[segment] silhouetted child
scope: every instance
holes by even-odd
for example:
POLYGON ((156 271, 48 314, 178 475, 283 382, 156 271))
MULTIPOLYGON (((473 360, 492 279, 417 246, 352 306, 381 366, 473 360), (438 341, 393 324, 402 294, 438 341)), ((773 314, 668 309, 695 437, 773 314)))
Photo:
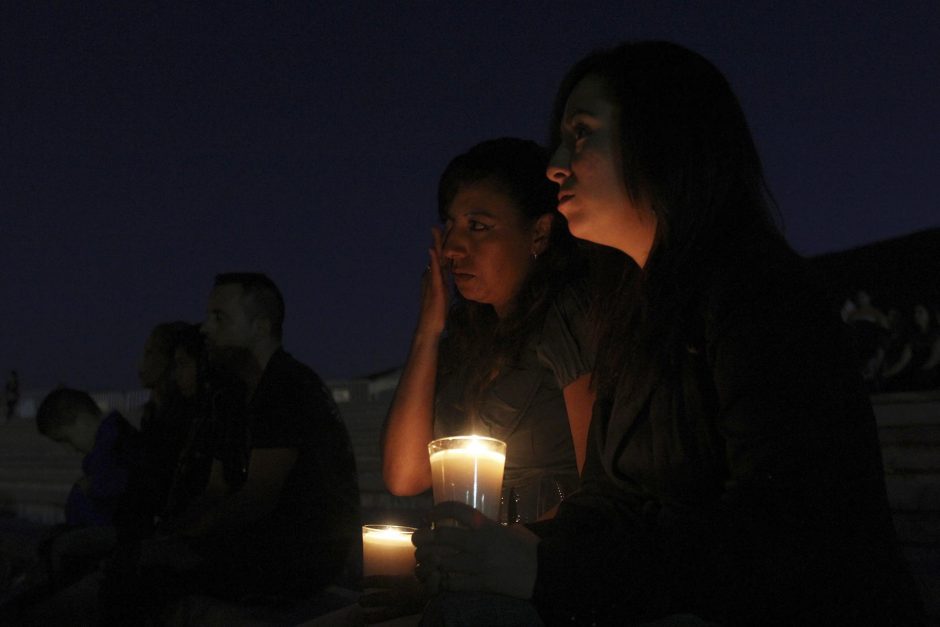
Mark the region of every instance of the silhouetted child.
POLYGON ((53 527, 39 550, 46 559, 52 581, 60 583, 67 583, 97 564, 97 560, 114 547, 113 517, 118 500, 125 490, 131 469, 140 460, 140 445, 138 432, 115 410, 105 415, 91 397, 83 391, 60 387, 48 395, 40 405, 36 419, 39 433, 85 455, 82 464, 83 475, 72 487, 65 506, 65 524, 53 527))

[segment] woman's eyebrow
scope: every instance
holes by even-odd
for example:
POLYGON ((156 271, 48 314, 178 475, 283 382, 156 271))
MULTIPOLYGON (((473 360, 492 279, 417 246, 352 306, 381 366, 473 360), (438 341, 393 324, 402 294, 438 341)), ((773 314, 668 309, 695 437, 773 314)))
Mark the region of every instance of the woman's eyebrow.
POLYGON ((488 211, 484 210, 472 210, 467 212, 462 215, 469 217, 484 217, 492 219, 496 217, 488 211))
POLYGON ((593 112, 583 108, 578 108, 566 114, 564 121, 568 125, 575 118, 581 116, 595 118, 598 116, 593 112))
POLYGON ((463 217, 469 218, 484 217, 494 219, 497 217, 487 210, 482 208, 477 209, 475 208, 471 208, 459 213, 448 212, 447 217, 448 220, 454 220, 463 217))

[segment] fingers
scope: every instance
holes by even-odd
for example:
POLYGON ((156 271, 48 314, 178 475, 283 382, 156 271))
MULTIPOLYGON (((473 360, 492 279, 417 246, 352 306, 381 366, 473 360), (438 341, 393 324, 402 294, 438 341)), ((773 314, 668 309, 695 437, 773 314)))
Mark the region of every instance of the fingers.
POLYGON ((482 573, 484 568, 482 563, 481 556, 474 552, 462 552, 451 555, 441 556, 439 570, 452 574, 457 573, 465 575, 478 575, 482 573))
POLYGON ((436 569, 440 566, 443 557, 455 553, 457 550, 454 546, 440 542, 435 534, 430 541, 418 545, 415 554, 417 564, 415 574, 421 579, 421 570, 436 569))
POLYGON ((429 527, 419 527, 412 535, 412 544, 417 547, 434 542, 434 531, 429 527))
POLYGON ((431 595, 437 594, 440 590, 441 571, 424 563, 419 563, 416 569, 416 574, 424 587, 426 592, 431 595))
POLYGON ((485 542, 478 532, 464 529, 446 527, 433 530, 433 541, 421 544, 416 551, 417 563, 415 574, 425 585, 437 575, 457 572, 465 574, 481 574, 485 560, 485 542))
POLYGON ((477 572, 472 572, 442 568, 432 568, 425 566, 421 578, 425 591, 432 596, 444 591, 482 591, 482 575, 477 572))
POLYGON ((479 574, 456 571, 445 571, 441 578, 440 584, 440 589, 444 591, 455 592, 478 592, 484 589, 482 578, 479 574))
POLYGON ((435 506, 427 515, 429 523, 438 523, 433 529, 427 526, 419 528, 412 536, 412 542, 416 547, 416 559, 427 566, 430 561, 436 567, 442 555, 450 555, 459 551, 478 551, 485 542, 485 534, 479 535, 479 531, 498 527, 498 523, 488 518, 474 508, 458 502, 447 502, 435 506), (454 521, 458 524, 439 524, 454 521))
POLYGON ((435 289, 440 289, 443 285, 442 269, 441 264, 440 253, 432 248, 428 250, 429 256, 428 275, 432 284, 435 289))
POLYGON ((411 536, 416 548, 417 565, 415 574, 431 595, 443 591, 478 591, 483 589, 487 538, 498 524, 466 504, 455 502, 447 502, 434 507, 428 515, 429 522, 456 521, 456 525, 437 524, 434 529, 427 527, 420 528, 411 536))
POLYGON ((435 522, 450 519, 456 520, 458 524, 470 529, 477 530, 498 524, 496 522, 483 515, 480 511, 473 508, 468 505, 454 501, 449 501, 436 505, 429 514, 430 521, 435 522))
POLYGON ((432 227, 433 246, 429 251, 433 260, 431 264, 432 268, 436 266, 441 276, 441 286, 445 282, 443 273, 449 262, 444 253, 444 247, 446 238, 439 226, 432 227))

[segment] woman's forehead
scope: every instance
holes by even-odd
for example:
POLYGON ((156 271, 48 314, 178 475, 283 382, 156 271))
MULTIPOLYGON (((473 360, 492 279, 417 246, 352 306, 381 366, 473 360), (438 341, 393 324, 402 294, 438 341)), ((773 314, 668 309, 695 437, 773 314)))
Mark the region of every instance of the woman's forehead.
POLYGON ((520 212, 511 197, 498 182, 490 179, 484 179, 479 181, 461 185, 448 209, 448 214, 451 218, 469 214, 494 216, 508 212, 514 214, 520 212))
POLYGON ((572 90, 567 99, 564 116, 565 121, 581 113, 597 116, 605 109, 613 107, 613 103, 609 95, 607 87, 603 80, 595 75, 587 75, 578 82, 572 90))

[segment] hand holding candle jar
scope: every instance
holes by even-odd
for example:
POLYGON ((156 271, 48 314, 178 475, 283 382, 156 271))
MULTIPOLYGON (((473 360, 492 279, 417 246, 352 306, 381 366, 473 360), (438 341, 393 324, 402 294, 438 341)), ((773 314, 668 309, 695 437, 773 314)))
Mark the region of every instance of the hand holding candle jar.
POLYGON ((414 528, 391 525, 364 525, 362 529, 363 553, 363 576, 384 575, 412 575, 415 567, 414 550, 411 539, 414 528))
POLYGON ((493 438, 478 436, 455 436, 434 440, 428 444, 431 465, 434 502, 438 504, 448 501, 455 501, 467 504, 495 521, 499 518, 500 500, 506 453, 506 443, 493 438))

